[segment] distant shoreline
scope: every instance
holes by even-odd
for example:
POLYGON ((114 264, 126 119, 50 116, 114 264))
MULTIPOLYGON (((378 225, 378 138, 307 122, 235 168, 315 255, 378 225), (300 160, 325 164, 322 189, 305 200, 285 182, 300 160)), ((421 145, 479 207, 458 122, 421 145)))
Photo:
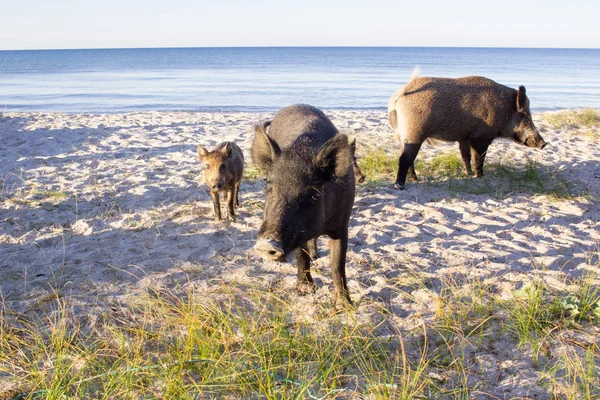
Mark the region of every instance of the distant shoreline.
POLYGON ((186 46, 180 47, 176 46, 170 47, 119 47, 75 48, 43 48, 21 49, 0 49, 0 52, 41 51, 61 51, 116 50, 172 50, 199 49, 333 49, 337 48, 348 49, 446 49, 488 49, 511 50, 583 50, 600 51, 600 48, 578 47, 534 47, 490 46, 381 46, 377 45, 367 46, 315 46, 300 45, 296 46, 186 46))

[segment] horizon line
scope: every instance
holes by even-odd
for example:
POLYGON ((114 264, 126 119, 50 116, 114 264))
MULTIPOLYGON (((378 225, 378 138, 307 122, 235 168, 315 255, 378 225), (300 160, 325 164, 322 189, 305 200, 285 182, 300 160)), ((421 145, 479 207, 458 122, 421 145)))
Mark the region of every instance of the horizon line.
POLYGON ((250 49, 254 48, 258 49, 273 48, 436 48, 459 49, 513 49, 536 50, 600 50, 600 48, 586 47, 557 47, 535 46, 525 46, 521 47, 515 46, 445 46, 423 45, 332 45, 279 45, 275 46, 255 45, 251 46, 162 46, 154 47, 150 46, 146 47, 91 47, 87 48, 83 47, 63 48, 41 48, 19 49, 0 49, 1 52, 16 51, 52 51, 105 50, 138 50, 181 49, 250 49))

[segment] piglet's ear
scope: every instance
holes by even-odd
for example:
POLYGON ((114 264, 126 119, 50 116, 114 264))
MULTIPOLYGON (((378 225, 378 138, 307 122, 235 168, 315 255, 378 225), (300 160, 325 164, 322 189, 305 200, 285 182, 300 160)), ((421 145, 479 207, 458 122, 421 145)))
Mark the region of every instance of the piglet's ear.
POLYGON ((327 181, 346 175, 351 165, 351 152, 349 143, 346 135, 338 134, 323 145, 316 156, 315 161, 316 167, 322 174, 323 178, 327 181))
POLYGON ((269 137, 266 131, 266 127, 269 123, 255 125, 255 134, 252 145, 251 154, 253 162, 263 173, 267 173, 270 169, 273 163, 280 155, 281 151, 276 142, 269 137))
POLYGON ((197 150, 199 158, 202 161, 209 153, 207 150, 200 145, 199 144, 197 150))
POLYGON ((226 157, 228 157, 230 156, 232 151, 232 147, 230 142, 226 142, 224 146, 220 149, 221 153, 226 157))
POLYGON ((527 97, 526 96, 526 91, 525 87, 521 85, 518 90, 517 95, 517 111, 522 112, 525 110, 527 97))

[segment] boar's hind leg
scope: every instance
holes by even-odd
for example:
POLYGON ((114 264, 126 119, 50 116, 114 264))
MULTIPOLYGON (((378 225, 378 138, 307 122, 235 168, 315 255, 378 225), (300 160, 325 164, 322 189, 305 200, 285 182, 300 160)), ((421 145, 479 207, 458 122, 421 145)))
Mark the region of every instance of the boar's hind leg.
POLYGON ((295 254, 297 262, 297 266, 298 270, 296 288, 299 294, 303 295, 315 292, 316 288, 313 280, 310 273, 310 257, 306 243, 295 250, 295 254))
POLYGON ((347 306, 352 304, 347 286, 345 270, 346 256, 348 241, 348 234, 347 229, 337 238, 332 236, 329 241, 331 264, 332 277, 334 289, 334 306, 339 303, 343 306, 347 306))
POLYGON ((490 140, 471 140, 470 143, 471 151, 473 159, 473 166, 475 169, 475 176, 479 178, 483 177, 483 169, 485 157, 489 146, 491 142, 490 140))
POLYGON ((471 166, 471 147, 469 143, 469 141, 459 141, 459 147, 461 154, 463 165, 464 170, 467 175, 472 175, 473 173, 471 166))
POLYGON ((405 143, 403 150, 398 163, 399 164, 397 178, 394 187, 397 189, 403 189, 406 181, 407 175, 410 175, 411 180, 417 180, 417 178, 414 169, 414 161, 418 153, 422 143, 405 143))
POLYGON ((311 259, 315 260, 315 259, 319 258, 318 250, 317 245, 317 238, 313 238, 307 242, 307 245, 308 253, 311 259))
POLYGON ((215 192, 211 191, 211 197, 213 202, 213 206, 215 214, 215 221, 219 221, 223 218, 221 216, 219 192, 215 192))

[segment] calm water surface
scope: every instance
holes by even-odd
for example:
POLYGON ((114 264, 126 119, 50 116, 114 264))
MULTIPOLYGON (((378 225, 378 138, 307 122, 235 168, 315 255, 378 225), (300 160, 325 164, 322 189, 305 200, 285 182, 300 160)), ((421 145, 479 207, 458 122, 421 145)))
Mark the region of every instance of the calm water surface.
POLYGON ((118 112, 152 110, 233 111, 272 111, 293 103, 308 103, 326 109, 386 109, 389 96, 409 79, 414 68, 419 66, 422 75, 454 77, 473 75, 483 75, 509 86, 526 85, 533 110, 588 107, 600 108, 600 49, 512 49, 490 48, 312 48, 191 48, 10 51, 0 51, 0 111, 118 112))

